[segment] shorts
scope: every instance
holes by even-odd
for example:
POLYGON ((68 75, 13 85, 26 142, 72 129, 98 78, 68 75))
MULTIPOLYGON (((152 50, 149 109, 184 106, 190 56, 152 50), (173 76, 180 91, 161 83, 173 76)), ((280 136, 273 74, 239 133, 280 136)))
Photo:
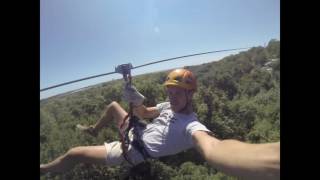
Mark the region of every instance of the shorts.
MULTIPOLYGON (((108 143, 104 143, 106 148, 107 153, 106 158, 106 163, 108 166, 125 165, 130 165, 130 163, 126 161, 122 154, 121 142, 119 141, 113 141, 115 142, 108 143)), ((141 154, 140 153, 140 152, 130 145, 129 146, 127 153, 129 158, 134 165, 136 165, 144 161, 143 155, 141 154)))

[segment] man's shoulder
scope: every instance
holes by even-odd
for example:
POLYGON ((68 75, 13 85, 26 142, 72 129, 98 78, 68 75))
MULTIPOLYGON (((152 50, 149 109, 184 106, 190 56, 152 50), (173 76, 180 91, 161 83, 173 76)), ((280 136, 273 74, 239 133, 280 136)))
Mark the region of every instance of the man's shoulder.
POLYGON ((201 129, 205 129, 207 130, 206 126, 201 122, 198 120, 196 116, 195 116, 191 118, 186 122, 186 129, 196 129, 200 128, 201 129))
POLYGON ((157 106, 161 106, 170 105, 170 102, 161 102, 156 105, 157 106))
POLYGON ((179 125, 180 123, 181 128, 186 128, 190 124, 194 122, 199 122, 196 116, 192 114, 187 115, 183 114, 174 113, 173 117, 175 118, 178 123, 179 125))
POLYGON ((170 107, 170 103, 168 102, 161 102, 163 103, 158 103, 156 106, 157 110, 160 112, 166 109, 169 109, 170 107))

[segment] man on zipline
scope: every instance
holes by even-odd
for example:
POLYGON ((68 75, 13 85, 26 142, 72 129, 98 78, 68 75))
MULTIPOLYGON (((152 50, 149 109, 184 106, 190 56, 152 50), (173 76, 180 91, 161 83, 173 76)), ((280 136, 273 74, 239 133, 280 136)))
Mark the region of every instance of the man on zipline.
MULTIPOLYGON (((212 166, 228 174, 240 177, 256 179, 280 178, 280 143, 254 144, 243 143, 235 140, 219 140, 211 135, 211 131, 198 121, 197 117, 192 108, 192 97, 197 88, 196 78, 191 71, 184 69, 177 69, 169 73, 165 82, 166 90, 170 102, 159 103, 154 107, 145 107, 143 104, 144 96, 139 93, 133 85, 126 84, 124 90, 124 99, 133 104, 133 114, 142 119, 154 119, 144 127, 139 129, 139 134, 140 146, 130 145, 126 153, 130 160, 130 162, 124 158, 120 140, 99 146, 84 146, 71 148, 68 152, 49 163, 40 165, 40 173, 55 172, 65 172, 79 163, 86 163, 105 164, 109 166, 118 165, 138 164, 144 161, 146 157, 156 158, 175 154, 188 149, 194 147, 199 151, 212 166)), ((127 113, 117 102, 112 102, 106 108, 105 112, 95 125, 90 126, 76 125, 79 129, 94 136, 104 127, 108 125, 113 120, 120 126, 127 113)), ((128 126, 127 120, 123 129, 128 126)), ((129 133, 131 139, 133 135, 129 133)))

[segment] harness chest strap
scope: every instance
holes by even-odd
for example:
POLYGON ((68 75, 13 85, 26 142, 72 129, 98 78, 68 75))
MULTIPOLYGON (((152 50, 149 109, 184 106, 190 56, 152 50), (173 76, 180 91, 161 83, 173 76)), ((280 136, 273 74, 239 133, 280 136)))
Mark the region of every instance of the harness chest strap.
POLYGON ((153 158, 148 152, 145 147, 143 140, 141 138, 140 131, 139 133, 139 128, 145 128, 146 125, 141 122, 137 119, 135 117, 133 131, 134 137, 132 142, 131 143, 132 146, 137 150, 138 150, 145 160, 149 158, 153 158))
POLYGON ((121 145, 123 152, 122 154, 126 161, 128 161, 133 167, 134 165, 134 164, 128 155, 128 149, 130 144, 131 144, 133 148, 137 150, 142 156, 144 160, 146 160, 152 158, 152 159, 155 158, 151 156, 147 151, 144 144, 143 139, 142 141, 140 132, 141 128, 145 128, 146 124, 143 122, 139 121, 139 120, 136 116, 132 116, 129 120, 129 125, 124 134, 120 134, 121 136, 121 141, 122 145, 121 145), (133 138, 133 139, 134 140, 130 141, 129 133, 132 128, 133 138))

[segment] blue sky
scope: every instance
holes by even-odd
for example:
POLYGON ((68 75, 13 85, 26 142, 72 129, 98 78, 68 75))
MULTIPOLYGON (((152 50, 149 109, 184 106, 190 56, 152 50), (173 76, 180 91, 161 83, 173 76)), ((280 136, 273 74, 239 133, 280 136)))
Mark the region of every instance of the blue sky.
MULTIPOLYGON (((225 49, 256 46, 262 46, 273 38, 280 40, 280 0, 193 0, 142 0, 138 1, 124 0, 41 0, 40 6, 40 88, 42 88, 85 77, 114 71, 114 68, 118 65, 131 62, 133 67, 158 60, 196 53, 225 49)), ((132 74, 135 75, 189 65, 199 64, 220 59, 225 56, 237 53, 237 51, 228 52, 192 57, 148 66, 132 70, 132 74)), ((40 99, 61 93, 114 79, 122 78, 120 74, 111 75, 72 84, 45 91, 40 93, 40 99)))

